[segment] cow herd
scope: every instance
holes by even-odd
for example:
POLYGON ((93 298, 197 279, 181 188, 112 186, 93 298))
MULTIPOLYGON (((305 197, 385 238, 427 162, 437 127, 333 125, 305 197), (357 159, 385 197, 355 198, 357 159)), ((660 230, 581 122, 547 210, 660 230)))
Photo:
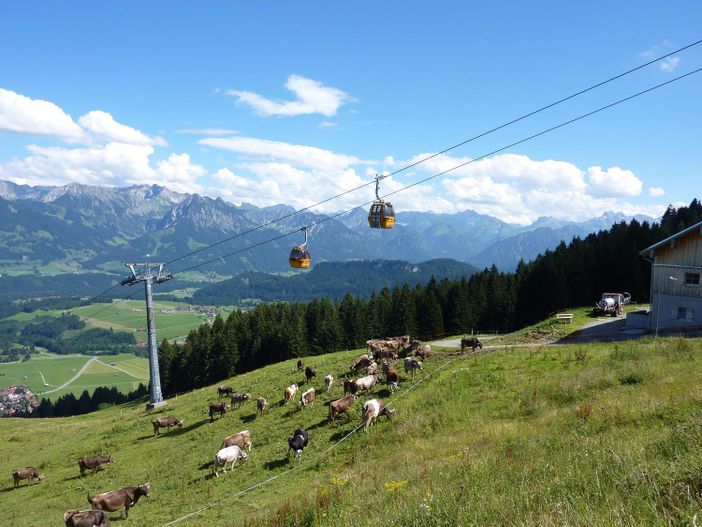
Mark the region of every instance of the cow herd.
MULTIPOLYGON (((408 335, 384 340, 375 339, 367 341, 368 352, 356 358, 343 375, 347 377, 362 374, 356 378, 346 378, 343 383, 344 396, 329 402, 328 422, 333 422, 342 414, 347 414, 362 393, 368 392, 379 383, 382 374, 391 394, 398 389, 401 378, 395 366, 401 360, 406 375, 413 377, 417 371, 422 369, 423 362, 431 356, 431 348, 416 340, 411 341, 408 335)), ((134 506, 142 496, 149 497, 150 487, 148 483, 139 486, 122 488, 88 497, 92 510, 68 510, 64 516, 66 527, 100 526, 109 526, 110 522, 105 512, 113 512, 124 508, 124 515, 128 518, 129 508, 134 506)), ((211 473, 216 477, 230 469, 238 462, 246 462, 252 449, 251 433, 248 429, 225 438, 215 454, 211 473)), ((229 396, 230 402, 210 401, 208 411, 210 422, 214 421, 216 415, 223 419, 227 411, 251 399, 251 394, 238 392, 231 387, 222 385, 217 388, 218 397, 229 396)), ((383 415, 390 419, 396 413, 380 399, 369 399, 363 403, 362 417, 359 426, 366 430, 379 417, 383 415)), ((315 369, 298 360, 297 371, 304 372, 307 389, 301 392, 299 402, 301 411, 313 404, 316 398, 315 388, 309 385, 317 375, 315 369)), ((309 441, 308 432, 299 426, 288 439, 288 456, 292 453, 299 461, 309 441)), ((95 473, 105 465, 116 462, 110 455, 87 456, 78 460, 81 477, 89 470, 95 473)), ((35 480, 40 481, 45 477, 32 466, 11 471, 15 488, 23 478, 31 485, 35 480)), ((184 421, 172 416, 160 416, 151 421, 154 435, 158 435, 163 427, 167 432, 174 427, 182 428, 184 421)), ((282 407, 295 399, 299 387, 297 383, 292 383, 283 390, 282 407)), ((263 416, 269 404, 263 396, 256 398, 257 416, 263 416)), ((328 374, 323 379, 325 393, 331 393, 335 380, 334 375, 328 374)))

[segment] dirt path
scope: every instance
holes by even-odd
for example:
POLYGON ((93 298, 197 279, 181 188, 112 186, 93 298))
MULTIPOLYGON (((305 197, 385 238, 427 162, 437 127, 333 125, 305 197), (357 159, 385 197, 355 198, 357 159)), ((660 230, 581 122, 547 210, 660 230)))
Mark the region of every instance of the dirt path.
POLYGON ((37 395, 44 395, 56 392, 67 387, 71 384, 84 373, 84 372, 89 366, 91 364, 99 358, 94 356, 84 364, 82 368, 77 372, 75 376, 70 379, 60 386, 48 391, 42 393, 37 395))
POLYGON ((132 373, 117 366, 112 365, 104 362, 98 359, 97 358, 97 362, 101 364, 110 368, 112 368, 122 372, 136 379, 141 381, 148 380, 140 377, 138 377, 132 373))

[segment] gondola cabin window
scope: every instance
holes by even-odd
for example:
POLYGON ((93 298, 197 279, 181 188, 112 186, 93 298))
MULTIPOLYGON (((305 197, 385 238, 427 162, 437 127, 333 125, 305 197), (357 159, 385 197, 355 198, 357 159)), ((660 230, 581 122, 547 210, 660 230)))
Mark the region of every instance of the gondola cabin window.
POLYGON ((699 286, 700 284, 700 273, 690 273, 686 272, 685 275, 685 285, 692 286, 699 286))
POLYGON ((394 208, 390 202, 377 201, 372 204, 368 217, 368 221, 371 228, 389 229, 393 228, 395 221, 395 217, 394 208))

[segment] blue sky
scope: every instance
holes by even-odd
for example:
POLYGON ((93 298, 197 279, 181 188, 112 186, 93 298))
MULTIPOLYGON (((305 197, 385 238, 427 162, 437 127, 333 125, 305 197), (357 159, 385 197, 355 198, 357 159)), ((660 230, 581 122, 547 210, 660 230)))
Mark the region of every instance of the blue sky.
MULTIPOLYGON (((395 1, 377 2, 16 2, 0 3, 0 179, 33 185, 79 183, 120 186, 156 182, 182 192, 197 192, 236 203, 307 205, 372 179, 374 173, 389 172, 594 83, 702 38, 700 2, 526 2, 395 1)), ((396 209, 453 212, 470 209, 524 224, 544 215, 581 220, 609 210, 659 215, 668 203, 681 204, 699 196, 702 73, 594 117, 391 197, 396 209)), ((383 192, 392 191, 625 96, 702 66, 701 45, 610 85, 383 181, 383 192)), ((319 208, 325 212, 345 209, 373 198, 370 187, 319 208)))

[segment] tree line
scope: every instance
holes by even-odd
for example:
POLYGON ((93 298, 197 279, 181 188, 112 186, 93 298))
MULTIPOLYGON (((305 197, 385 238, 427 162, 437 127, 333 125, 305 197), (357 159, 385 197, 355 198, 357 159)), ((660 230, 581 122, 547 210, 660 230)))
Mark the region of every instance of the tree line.
POLYGON ((61 396, 54 402, 46 398, 42 398, 41 402, 34 412, 28 417, 65 417, 84 414, 109 406, 117 404, 122 404, 143 397, 149 393, 147 387, 141 382, 136 389, 126 394, 119 392, 116 387, 107 388, 103 386, 96 388, 92 395, 85 389, 78 398, 72 393, 61 396))
POLYGON ((639 256, 639 251, 686 227, 702 220, 702 205, 696 198, 688 207, 674 208, 670 206, 659 223, 621 222, 606 230, 561 244, 528 263, 521 262, 514 272, 499 272, 495 266, 459 280, 430 280, 425 284, 384 288, 366 300, 347 294, 339 303, 323 298, 304 303, 278 303, 259 305, 249 311, 235 310, 225 319, 217 315, 212 325, 204 324, 190 332, 182 346, 163 340, 159 350, 162 389, 167 395, 186 391, 218 382, 231 376, 287 359, 362 347, 367 339, 406 334, 427 339, 449 334, 467 333, 472 330, 508 332, 539 321, 558 310, 575 306, 594 305, 604 291, 629 291, 634 299, 645 303, 649 299, 650 264, 639 256))

